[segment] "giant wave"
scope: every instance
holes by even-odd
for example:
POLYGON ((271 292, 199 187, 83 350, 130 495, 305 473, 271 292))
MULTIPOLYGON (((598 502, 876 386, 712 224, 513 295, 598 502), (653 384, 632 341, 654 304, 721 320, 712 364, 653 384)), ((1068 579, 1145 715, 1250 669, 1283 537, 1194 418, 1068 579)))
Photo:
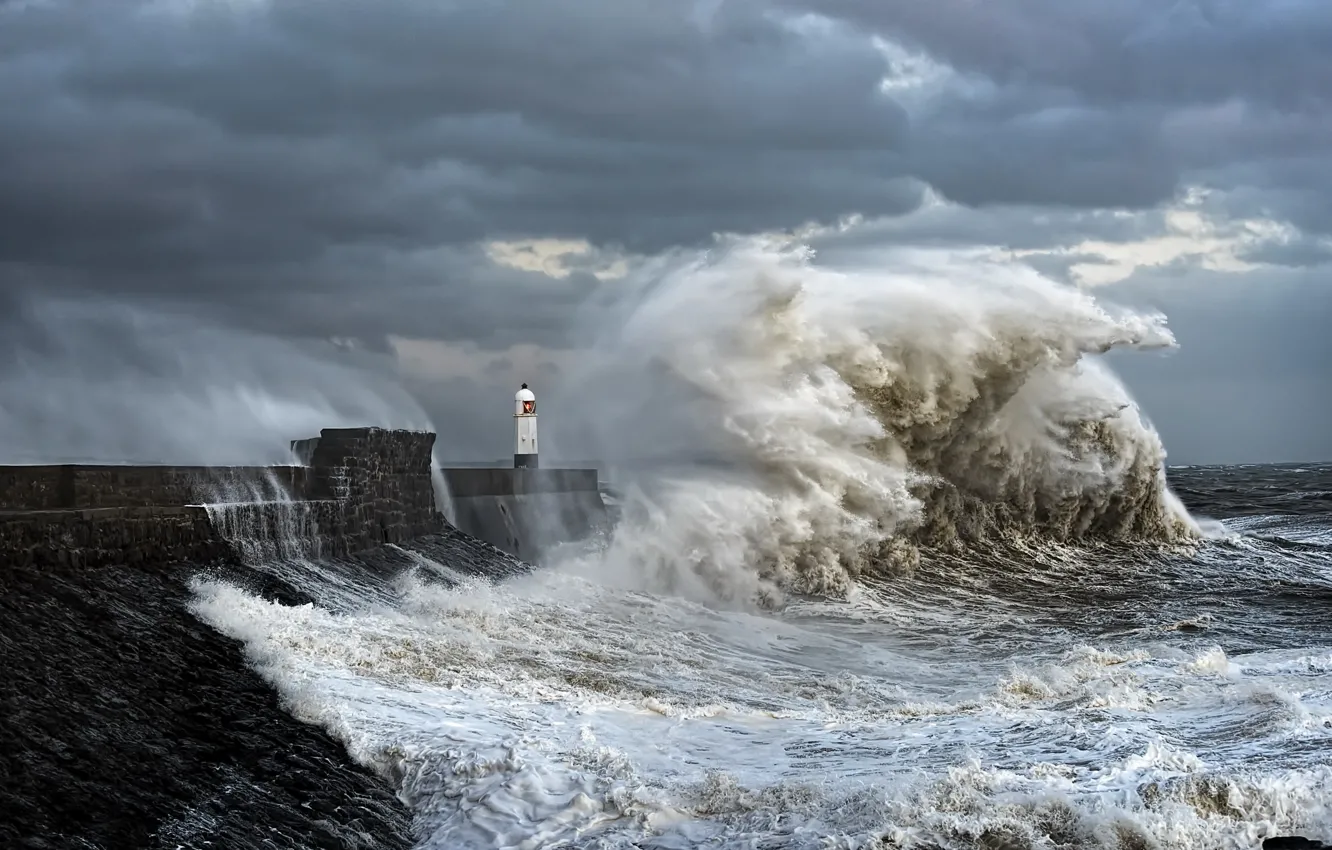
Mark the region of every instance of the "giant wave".
POLYGON ((1086 293, 1059 284, 1029 269, 973 256, 902 250, 875 271, 843 271, 819 266, 808 248, 793 242, 737 238, 702 254, 677 254, 655 262, 590 310, 589 326, 602 330, 570 382, 614 391, 582 401, 604 449, 629 457, 673 446, 668 469, 649 469, 628 492, 624 521, 602 561, 657 588, 700 598, 772 602, 784 592, 845 595, 857 577, 917 565, 922 548, 949 551, 1036 538, 1060 543, 1181 542, 1198 537, 1199 529, 1165 485, 1163 446, 1119 381, 1094 357, 1115 348, 1154 349, 1175 344, 1162 316, 1108 308, 1086 293), (701 445, 726 463, 691 463, 701 445))

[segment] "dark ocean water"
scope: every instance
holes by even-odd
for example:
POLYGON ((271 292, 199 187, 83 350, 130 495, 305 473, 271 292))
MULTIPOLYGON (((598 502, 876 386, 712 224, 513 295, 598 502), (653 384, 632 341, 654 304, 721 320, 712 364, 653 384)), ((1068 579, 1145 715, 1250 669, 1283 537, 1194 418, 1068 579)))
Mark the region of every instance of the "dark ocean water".
POLYGON ((1332 840, 1327 802, 1332 719, 1332 465, 1172 468, 1169 482, 1212 538, 1194 549, 1014 547, 967 557, 931 555, 913 575, 867 582, 853 601, 795 601, 776 614, 728 613, 605 586, 557 569, 522 578, 523 565, 453 534, 343 562, 41 570, 7 567, 0 574, 0 847, 102 848, 399 847, 666 847, 1090 848, 1257 847, 1266 836, 1294 832, 1332 840))

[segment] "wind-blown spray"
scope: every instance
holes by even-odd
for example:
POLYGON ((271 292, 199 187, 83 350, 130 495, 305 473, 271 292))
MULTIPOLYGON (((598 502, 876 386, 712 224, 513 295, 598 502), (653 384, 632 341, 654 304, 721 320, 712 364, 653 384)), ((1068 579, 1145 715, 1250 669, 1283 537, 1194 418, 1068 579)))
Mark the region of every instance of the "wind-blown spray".
POLYGON ((386 376, 392 364, 363 365, 331 354, 329 346, 252 333, 151 306, 88 297, 77 301, 35 296, 24 301, 21 317, 0 317, 0 396, 18 401, 0 408, 0 462, 131 462, 221 465, 291 463, 288 441, 316 435, 321 428, 367 426, 429 428, 430 420, 416 401, 386 376))
POLYGON ((584 387, 582 403, 606 453, 622 466, 649 470, 627 488, 625 518, 602 561, 628 580, 689 595, 736 600, 771 598, 778 590, 844 594, 857 574, 913 562, 920 546, 960 547, 977 540, 1031 536, 1063 542, 1183 539, 1196 529, 1163 484, 1163 448, 1120 383, 1090 356, 1118 347, 1148 349, 1175 344, 1162 316, 1112 311, 1084 293, 1055 283, 1032 270, 965 255, 902 251, 873 273, 821 268, 803 245, 738 239, 701 255, 674 255, 646 267, 594 310, 601 334, 570 382, 584 387))

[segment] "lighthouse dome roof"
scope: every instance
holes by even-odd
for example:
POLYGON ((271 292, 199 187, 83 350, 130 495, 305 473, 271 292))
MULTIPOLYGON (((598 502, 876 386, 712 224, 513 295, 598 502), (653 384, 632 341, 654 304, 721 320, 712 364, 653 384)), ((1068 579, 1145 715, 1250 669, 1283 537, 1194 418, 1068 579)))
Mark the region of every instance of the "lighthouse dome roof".
POLYGON ((535 397, 534 393, 524 385, 515 395, 515 401, 534 401, 535 397))

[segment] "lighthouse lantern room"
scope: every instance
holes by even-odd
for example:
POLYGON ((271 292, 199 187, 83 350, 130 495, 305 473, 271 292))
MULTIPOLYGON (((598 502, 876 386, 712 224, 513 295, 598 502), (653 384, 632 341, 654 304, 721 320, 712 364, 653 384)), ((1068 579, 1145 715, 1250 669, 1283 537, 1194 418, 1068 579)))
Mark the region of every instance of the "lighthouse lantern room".
POLYGON ((536 402, 534 394, 525 382, 515 396, 515 443, 514 464, 515 468, 538 468, 537 417, 535 406, 536 402))

